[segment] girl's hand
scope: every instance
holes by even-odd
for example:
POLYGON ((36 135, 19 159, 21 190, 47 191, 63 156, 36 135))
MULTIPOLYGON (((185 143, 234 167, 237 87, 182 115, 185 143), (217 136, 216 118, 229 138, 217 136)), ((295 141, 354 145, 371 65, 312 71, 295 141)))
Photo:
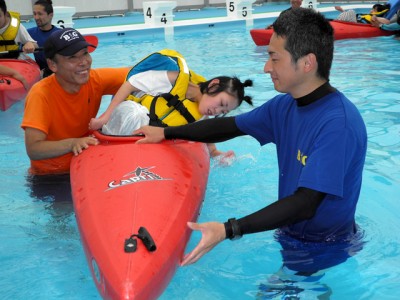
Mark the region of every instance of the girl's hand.
POLYGON ((214 160, 215 161, 221 166, 228 166, 232 165, 232 164, 236 158, 236 157, 235 153, 231 150, 230 150, 226 152, 222 152, 217 150, 213 152, 218 152, 218 154, 214 156, 212 156, 214 160))

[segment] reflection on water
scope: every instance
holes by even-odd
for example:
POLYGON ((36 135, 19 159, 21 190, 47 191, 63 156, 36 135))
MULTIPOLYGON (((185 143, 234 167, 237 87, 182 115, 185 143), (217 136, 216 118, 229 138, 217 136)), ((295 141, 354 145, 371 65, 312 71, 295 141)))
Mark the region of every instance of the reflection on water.
POLYGON ((362 250, 364 243, 364 233, 359 227, 357 233, 354 234, 350 240, 338 241, 334 243, 328 243, 302 242, 292 238, 277 230, 274 235, 275 239, 282 245, 281 253, 283 263, 280 269, 259 284, 259 288, 255 296, 258 300, 269 299, 330 299, 332 290, 327 283, 322 282, 325 273, 329 272, 329 269, 345 262, 349 258, 355 255, 362 250))
POLYGON ((256 293, 255 297, 257 300, 276 299, 288 299, 292 300, 303 299, 316 299, 325 300, 329 299, 332 294, 332 289, 320 280, 325 276, 324 272, 320 272, 307 276, 296 273, 285 267, 282 267, 274 274, 269 277, 266 282, 259 284, 259 289, 256 293))
POLYGON ((70 174, 54 175, 26 175, 26 186, 30 196, 33 201, 38 201, 43 202, 46 216, 47 214, 48 221, 46 233, 47 232, 50 238, 58 238, 65 239, 71 236, 76 237, 76 227, 71 225, 71 221, 75 221, 73 213, 74 213, 71 191, 70 178, 70 174))

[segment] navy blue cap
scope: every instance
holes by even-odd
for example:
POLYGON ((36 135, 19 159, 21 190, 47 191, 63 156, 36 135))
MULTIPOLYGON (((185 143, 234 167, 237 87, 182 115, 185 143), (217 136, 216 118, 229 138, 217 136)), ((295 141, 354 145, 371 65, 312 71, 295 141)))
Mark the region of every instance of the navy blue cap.
POLYGON ((72 28, 63 28, 65 29, 58 30, 51 34, 44 44, 44 53, 46 58, 54 58, 55 54, 59 54, 65 56, 71 56, 84 48, 88 47, 92 47, 96 48, 96 46, 88 43, 82 35, 76 30, 72 28))

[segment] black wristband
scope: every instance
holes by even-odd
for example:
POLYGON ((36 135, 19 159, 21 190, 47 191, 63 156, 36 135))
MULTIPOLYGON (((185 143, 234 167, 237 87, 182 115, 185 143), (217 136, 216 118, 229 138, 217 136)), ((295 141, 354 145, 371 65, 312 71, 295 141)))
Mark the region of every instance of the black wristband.
POLYGON ((229 239, 234 240, 238 239, 242 237, 242 235, 238 221, 234 218, 231 218, 227 220, 230 225, 232 233, 229 238, 229 239))
POLYGON ((233 232, 232 227, 230 223, 230 221, 229 223, 228 221, 224 223, 225 231, 227 240, 229 237, 229 239, 233 238, 233 232))
POLYGON ((171 139, 172 139, 174 138, 169 136, 171 136, 171 128, 173 127, 165 127, 164 130, 164 136, 166 140, 171 139))

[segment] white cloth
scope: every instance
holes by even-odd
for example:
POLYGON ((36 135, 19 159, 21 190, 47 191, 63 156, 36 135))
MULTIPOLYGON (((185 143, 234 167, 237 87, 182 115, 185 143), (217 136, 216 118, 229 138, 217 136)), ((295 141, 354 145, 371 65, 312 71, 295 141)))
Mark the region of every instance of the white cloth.
POLYGON ((357 22, 357 18, 356 14, 354 10, 343 11, 338 17, 337 20, 348 22, 357 22))
MULTIPOLYGON (((149 124, 149 112, 147 108, 133 101, 127 100, 129 101, 124 101, 117 106, 112 113, 108 122, 102 127, 102 131, 106 134, 111 135, 131 135, 134 130, 138 129, 142 126, 149 124)), ((133 75, 128 80, 130 84, 141 91, 134 94, 136 97, 140 97, 145 94, 149 94, 153 96, 156 96, 160 94, 170 92, 172 88, 172 86, 168 78, 167 71, 147 71, 133 75)))
POLYGON ((160 94, 170 92, 172 88, 172 85, 169 80, 168 76, 167 71, 157 71, 149 70, 151 71, 142 72, 131 76, 128 80, 131 85, 135 87, 141 91, 134 94, 136 97, 140 97, 145 94, 150 94, 148 95, 156 96, 160 94))
POLYGON ((124 101, 117 106, 112 113, 109 120, 102 128, 103 133, 110 135, 120 135, 125 136, 132 135, 133 131, 145 125, 149 125, 149 118, 148 116, 149 112, 147 108, 133 101, 128 100, 124 101))

